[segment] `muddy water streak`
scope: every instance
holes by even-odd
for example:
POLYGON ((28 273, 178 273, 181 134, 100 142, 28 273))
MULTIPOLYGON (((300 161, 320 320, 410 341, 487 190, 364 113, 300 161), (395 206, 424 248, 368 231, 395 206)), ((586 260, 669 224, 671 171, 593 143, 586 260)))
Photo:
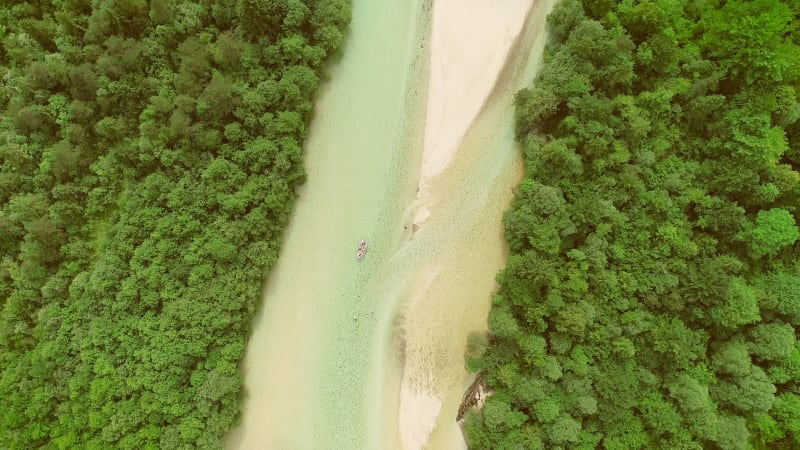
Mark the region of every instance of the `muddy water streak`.
POLYGON ((414 152, 409 150, 409 109, 417 95, 413 81, 423 74, 424 61, 420 57, 422 0, 385 1, 353 0, 353 15, 343 59, 334 65, 319 94, 304 156, 308 175, 284 237, 280 258, 267 281, 262 308, 256 319, 243 364, 247 396, 243 406, 243 423, 227 438, 230 449, 382 449, 383 359, 394 304, 383 299, 375 277, 399 244, 402 235, 404 202, 413 186, 406 175, 406 168, 419 162, 414 152), (356 261, 356 249, 361 238, 369 241, 370 249, 364 260, 356 261))

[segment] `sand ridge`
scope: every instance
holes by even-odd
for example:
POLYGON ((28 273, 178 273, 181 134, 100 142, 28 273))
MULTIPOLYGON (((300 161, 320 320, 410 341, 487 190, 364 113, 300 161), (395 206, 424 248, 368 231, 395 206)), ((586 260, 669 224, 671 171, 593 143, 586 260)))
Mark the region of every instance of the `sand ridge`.
POLYGON ((419 229, 430 217, 437 198, 430 193, 430 181, 445 170, 456 154, 469 127, 474 121, 493 89, 506 61, 507 55, 522 29, 534 0, 437 0, 433 2, 428 97, 417 202, 413 210, 413 225, 419 229))

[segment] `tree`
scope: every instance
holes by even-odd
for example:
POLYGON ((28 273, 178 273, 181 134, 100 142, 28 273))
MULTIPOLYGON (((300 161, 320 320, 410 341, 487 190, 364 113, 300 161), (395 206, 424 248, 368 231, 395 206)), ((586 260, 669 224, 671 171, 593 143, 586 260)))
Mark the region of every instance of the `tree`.
POLYGON ((676 401, 683 414, 685 423, 689 430, 696 435, 705 436, 709 439, 714 440, 719 436, 718 418, 707 388, 695 379, 686 374, 681 374, 673 381, 668 384, 669 395, 676 401))
POLYGON ((97 65, 103 74, 114 80, 118 80, 124 78, 128 78, 135 74, 142 73, 143 54, 146 49, 142 42, 135 39, 123 39, 116 36, 111 36, 104 44, 106 53, 97 58, 97 65))
POLYGON ((740 238, 746 241, 751 255, 755 258, 766 256, 773 256, 785 247, 793 244, 800 236, 795 220, 790 212, 782 208, 773 208, 768 210, 762 210, 758 212, 754 225, 741 233, 740 238))
POLYGON ((256 40, 263 35, 273 39, 277 36, 281 28, 288 7, 286 0, 272 1, 248 0, 237 0, 236 5, 236 12, 238 17, 241 22, 244 34, 248 38, 252 40, 256 40))
POLYGON ((560 416, 555 422, 545 428, 548 437, 550 441, 558 445, 577 442, 580 438, 581 424, 569 415, 565 413, 560 416))
POLYGON ((800 322, 800 276, 797 275, 797 267, 792 270, 771 272, 759 279, 759 287, 763 289, 765 293, 765 297, 762 302, 764 307, 785 315, 791 319, 794 324, 800 322))
POLYGON ((793 326, 789 324, 779 323, 772 323, 760 324, 749 330, 750 340, 748 344, 751 353, 762 360, 781 361, 788 357, 794 348, 797 340, 795 330, 793 326))
POLYGON ((488 429, 494 431, 499 431, 508 430, 516 428, 526 420, 525 414, 519 411, 514 410, 508 402, 503 400, 500 396, 495 395, 489 398, 485 403, 483 411, 484 422, 488 429))
POLYGON ((663 398, 659 393, 651 391, 641 400, 638 406, 644 420, 644 424, 655 432, 657 436, 671 434, 675 434, 680 428, 682 419, 674 404, 663 398))
POLYGON ((720 381, 719 384, 710 388, 712 396, 719 402, 733 407, 743 413, 767 412, 772 406, 776 389, 762 369, 756 366, 751 366, 750 370, 731 381, 720 381))
POLYGON ((197 110, 200 117, 213 125, 233 112, 237 105, 237 99, 233 91, 231 83, 221 73, 214 71, 210 82, 203 91, 198 99, 197 106, 197 110))
POLYGON ((714 233, 732 235, 739 231, 744 225, 746 221, 744 208, 732 201, 727 201, 718 197, 706 196, 697 202, 696 209, 698 216, 696 223, 699 227, 710 230, 714 233))
POLYGON ((673 319, 668 322, 662 320, 658 321, 652 329, 653 341, 652 349, 661 354, 667 364, 674 367, 688 368, 703 355, 708 337, 704 332, 693 330, 687 327, 685 323, 679 319, 673 319))
POLYGON ((563 407, 559 399, 549 397, 535 403, 534 408, 534 414, 537 420, 542 423, 546 423, 553 422, 560 417, 563 407))
POLYGON ((800 48, 787 37, 794 15, 788 4, 775 0, 761 0, 750 2, 737 0, 727 2, 719 10, 709 9, 702 19, 702 24, 705 30, 701 41, 703 50, 711 56, 720 60, 732 76, 742 79, 746 83, 766 82, 770 83, 785 82, 790 83, 796 80, 800 74, 795 63, 800 57, 800 48))
POLYGON ((227 31, 219 35, 214 47, 211 51, 215 62, 223 68, 229 70, 236 70, 241 64, 242 44, 231 31, 227 31))
POLYGON ((492 311, 489 317, 489 326, 491 331, 498 337, 509 339, 517 339, 521 334, 520 328, 511 312, 507 310, 496 309, 492 311))
POLYGON ((342 31, 351 19, 351 6, 350 2, 343 0, 318 0, 315 4, 311 12, 311 16, 308 20, 311 27, 314 31, 312 35, 313 39, 312 43, 323 48, 327 56, 335 56, 341 47, 344 37, 342 31))
POLYGON ((748 345, 744 342, 738 340, 724 343, 714 354, 712 358, 712 367, 716 371, 737 376, 742 376, 747 374, 752 366, 752 362, 748 350, 748 345))
POLYGON ((558 112, 559 108, 562 104, 562 99, 557 96, 554 92, 544 87, 537 87, 530 89, 523 89, 516 94, 514 101, 515 105, 516 127, 518 135, 524 135, 531 131, 530 124, 539 124, 550 119, 558 112))
POLYGON ((773 362, 767 370, 771 381, 777 385, 796 382, 796 380, 800 379, 800 346, 797 342, 787 358, 773 362))
POLYGON ((748 285, 744 279, 737 277, 729 283, 723 304, 718 306, 713 307, 710 311, 710 316, 722 327, 734 329, 742 325, 757 322, 760 318, 757 292, 753 287, 748 285))
POLYGON ((722 450, 743 450, 748 448, 748 444, 749 434, 746 421, 743 417, 731 415, 723 415, 719 421, 719 437, 716 441, 722 450))
POLYGON ((172 14, 168 0, 151 0, 150 5, 149 18, 156 24, 166 24, 170 22, 172 18, 172 14))
POLYGON ((547 17, 547 23, 549 28, 552 32, 556 40, 560 42, 565 42, 574 28, 587 19, 583 7, 582 2, 578 0, 565 0, 558 3, 547 17))

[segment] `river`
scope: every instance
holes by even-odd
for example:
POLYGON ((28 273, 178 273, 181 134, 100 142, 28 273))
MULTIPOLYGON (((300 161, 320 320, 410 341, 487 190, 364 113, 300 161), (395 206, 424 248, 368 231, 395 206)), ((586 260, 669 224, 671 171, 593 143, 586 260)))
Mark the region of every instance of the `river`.
POLYGON ((500 220, 523 173, 513 138, 513 93, 530 81, 544 45, 543 21, 555 0, 546 0, 525 9, 531 12, 485 90, 474 115, 456 141, 457 153, 436 174, 425 173, 423 161, 428 103, 432 5, 430 1, 385 2, 353 0, 353 14, 343 58, 331 66, 329 80, 320 88, 304 155, 308 176, 294 209, 277 264, 267 280, 262 307, 258 313, 242 365, 247 393, 241 425, 226 440, 230 449, 319 449, 464 448, 454 417, 460 395, 470 378, 463 368, 463 354, 468 332, 485 329, 494 277, 507 258, 500 220), (369 250, 364 260, 356 260, 355 252, 361 238, 369 241, 369 250))

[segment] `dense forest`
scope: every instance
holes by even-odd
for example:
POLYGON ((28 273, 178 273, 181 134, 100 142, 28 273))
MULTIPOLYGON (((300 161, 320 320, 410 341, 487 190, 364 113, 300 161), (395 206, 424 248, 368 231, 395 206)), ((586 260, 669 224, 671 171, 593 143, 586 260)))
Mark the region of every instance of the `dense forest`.
POLYGON ((800 3, 771 0, 656 0, 650 1, 562 0, 548 19, 551 41, 538 79, 516 97, 516 125, 527 174, 504 221, 511 253, 489 316, 490 338, 485 355, 467 358, 471 369, 485 372, 493 392, 481 412, 472 412, 464 428, 473 449, 800 449, 800 235, 797 224, 800 213, 800 104, 800 3))
POLYGON ((301 147, 325 61, 338 54, 351 13, 348 0, 76 0, 28 1, 0 8, 0 250, 0 448, 171 449, 221 447, 221 438, 237 421, 243 386, 238 368, 266 272, 274 264, 297 187, 304 179, 301 147))

